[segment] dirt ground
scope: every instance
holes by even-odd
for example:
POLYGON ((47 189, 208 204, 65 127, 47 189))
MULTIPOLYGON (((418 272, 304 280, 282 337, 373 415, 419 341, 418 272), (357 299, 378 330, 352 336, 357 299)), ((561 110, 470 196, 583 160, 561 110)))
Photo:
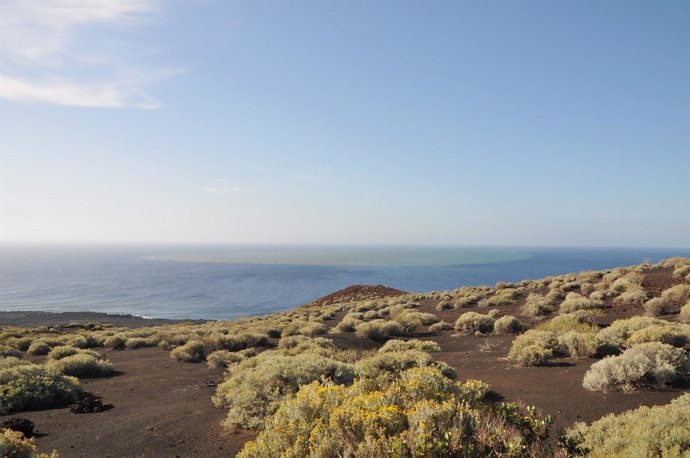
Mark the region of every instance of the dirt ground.
POLYGON ((245 432, 229 432, 220 427, 226 411, 214 407, 211 402, 216 383, 222 379, 222 370, 208 368, 205 363, 194 364, 172 361, 168 352, 158 348, 145 348, 131 351, 104 351, 119 374, 109 378, 82 380, 84 387, 90 393, 103 398, 104 404, 112 404, 114 408, 100 413, 74 414, 67 408, 21 413, 17 415, 34 421, 38 435, 36 442, 42 450, 57 449, 63 457, 211 457, 234 456, 253 435, 245 432))

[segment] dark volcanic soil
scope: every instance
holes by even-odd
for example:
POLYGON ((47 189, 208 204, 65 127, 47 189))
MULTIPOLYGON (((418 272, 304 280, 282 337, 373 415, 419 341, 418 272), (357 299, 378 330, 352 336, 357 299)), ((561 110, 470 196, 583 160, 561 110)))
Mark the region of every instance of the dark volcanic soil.
POLYGON ((232 433, 220 427, 226 411, 214 407, 210 399, 215 390, 214 384, 222 378, 222 371, 208 368, 205 363, 193 364, 174 361, 169 357, 169 352, 156 348, 146 348, 130 351, 104 351, 120 375, 104 379, 82 379, 83 387, 94 395, 101 396, 104 404, 113 404, 113 408, 102 413, 74 414, 67 408, 16 414, 34 422, 37 435, 36 442, 42 450, 57 449, 63 457, 207 457, 234 456, 253 435, 249 433, 232 433))

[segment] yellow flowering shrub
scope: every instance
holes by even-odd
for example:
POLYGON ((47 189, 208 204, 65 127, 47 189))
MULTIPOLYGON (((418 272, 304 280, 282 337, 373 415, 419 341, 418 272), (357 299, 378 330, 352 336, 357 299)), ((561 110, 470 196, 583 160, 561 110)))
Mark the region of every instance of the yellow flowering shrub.
POLYGON ((12 458, 59 458, 59 454, 54 450, 49 454, 39 452, 37 446, 32 438, 27 438, 20 432, 13 431, 8 429, 2 429, 0 432, 0 456, 12 458))
POLYGON ((300 457, 384 457, 499 456, 523 456, 547 437, 551 419, 539 419, 534 410, 521 411, 515 404, 504 404, 494 407, 482 401, 489 388, 484 382, 471 381, 461 384, 450 380, 434 367, 417 367, 405 371, 383 384, 362 377, 349 386, 316 381, 302 387, 294 397, 284 402, 272 417, 267 420, 265 428, 254 441, 247 443, 238 456, 242 458, 275 457, 295 458, 300 457))

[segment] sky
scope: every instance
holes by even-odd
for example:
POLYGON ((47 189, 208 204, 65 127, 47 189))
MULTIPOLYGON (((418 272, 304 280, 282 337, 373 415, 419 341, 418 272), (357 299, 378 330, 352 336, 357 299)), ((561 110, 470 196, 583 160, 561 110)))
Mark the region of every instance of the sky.
POLYGON ((265 0, 0 0, 0 242, 240 243, 586 246, 690 246, 690 1, 545 1, 265 0))

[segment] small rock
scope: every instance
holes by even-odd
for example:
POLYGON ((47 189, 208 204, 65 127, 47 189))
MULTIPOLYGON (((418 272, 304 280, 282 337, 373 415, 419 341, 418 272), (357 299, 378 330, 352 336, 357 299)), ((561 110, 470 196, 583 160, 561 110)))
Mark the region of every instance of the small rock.
POLYGON ((23 433, 27 437, 33 437, 34 423, 30 420, 18 417, 12 417, 0 421, 0 429, 8 429, 19 432, 23 433))

